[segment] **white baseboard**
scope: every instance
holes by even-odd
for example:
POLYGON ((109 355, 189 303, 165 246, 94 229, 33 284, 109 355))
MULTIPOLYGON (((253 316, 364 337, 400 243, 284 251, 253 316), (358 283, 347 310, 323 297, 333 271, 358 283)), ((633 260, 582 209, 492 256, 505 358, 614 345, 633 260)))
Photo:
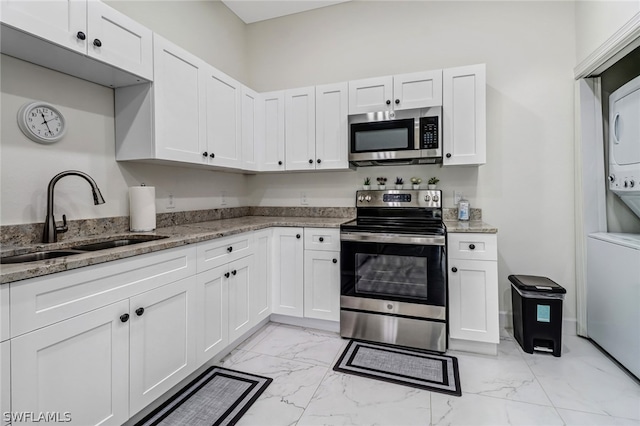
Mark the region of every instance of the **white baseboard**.
MULTIPOLYGON (((577 318, 563 318, 562 331, 563 335, 573 336, 577 335, 577 318)), ((499 314, 499 324, 500 330, 508 329, 513 330, 512 312, 500 311, 499 314)))
POLYGON ((339 321, 332 321, 308 318, 303 318, 277 314, 271 314, 270 320, 273 322, 315 329, 339 333, 340 329, 339 321))

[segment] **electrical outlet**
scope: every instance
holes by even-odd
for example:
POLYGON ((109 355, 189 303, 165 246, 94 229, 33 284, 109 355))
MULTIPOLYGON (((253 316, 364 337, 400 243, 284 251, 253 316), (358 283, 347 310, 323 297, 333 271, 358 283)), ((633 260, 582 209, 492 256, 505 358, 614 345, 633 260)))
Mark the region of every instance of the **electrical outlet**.
POLYGON ((223 206, 227 205, 227 195, 226 191, 222 191, 221 194, 221 205, 223 206))
POLYGON ((168 200, 166 208, 168 210, 175 209, 175 200, 173 194, 169 194, 168 196, 168 200))
POLYGON ((301 192, 300 199, 301 206, 302 205, 308 205, 308 200, 306 192, 301 192))
POLYGON ((460 191, 455 191, 454 189, 453 199, 454 197, 454 206, 457 206, 459 202, 462 197, 462 192, 460 191))

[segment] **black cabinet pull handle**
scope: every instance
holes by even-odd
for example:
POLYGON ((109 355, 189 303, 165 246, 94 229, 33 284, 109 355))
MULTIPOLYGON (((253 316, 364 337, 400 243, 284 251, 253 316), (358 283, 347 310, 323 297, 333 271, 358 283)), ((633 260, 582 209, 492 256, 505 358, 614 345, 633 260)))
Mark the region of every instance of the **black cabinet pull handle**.
POLYGON ((296 238, 299 239, 301 238, 301 235, 300 234, 296 234, 296 238))
POLYGON ((470 250, 474 250, 475 249, 475 245, 474 244, 470 244, 469 247, 470 250))
POLYGON ((335 259, 332 259, 332 261, 335 265, 337 263, 337 259, 333 258, 335 259))
POLYGON ((386 102, 386 105, 390 105, 391 103, 390 99, 389 101, 388 99, 386 102))
POLYGON ((124 314, 123 314, 119 317, 121 322, 125 323, 126 322, 129 320, 129 315, 130 314, 126 313, 124 314))
POLYGON ((215 158, 215 154, 213 153, 212 153, 208 156, 211 158, 215 158))
POLYGON ((451 158, 451 153, 447 153, 446 156, 446 158, 451 158))
POLYGON ((143 315, 145 310, 143 309, 145 308, 141 307, 137 309, 136 310, 135 312, 137 316, 141 316, 143 315))
POLYGON ((313 164, 313 160, 311 159, 309 159, 309 164, 313 164))
POLYGON ((278 165, 282 165, 284 163, 282 161, 278 161, 278 165))
POLYGON ((233 248, 232 246, 231 246, 227 248, 227 250, 230 254, 232 252, 233 248))
POLYGON ((208 155, 208 153, 206 150, 205 153, 204 151, 202 155, 205 157, 209 156, 208 155))
POLYGON ((230 273, 235 276, 237 274, 237 270, 234 270, 230 273))
POLYGON ((324 238, 323 237, 319 237, 319 242, 323 242, 324 240, 324 238))
POLYGON ((457 273, 457 268, 456 267, 452 267, 451 271, 455 273, 456 271, 457 273))
POLYGON ((80 40, 85 40, 86 38, 86 36, 84 32, 80 31, 78 31, 76 37, 80 40))
POLYGON ((397 100, 396 98, 395 103, 397 106, 400 102, 400 100, 398 99, 397 100))
POLYGON ((317 159, 317 163, 320 164, 321 163, 321 159, 317 159))
POLYGON ((98 39, 94 39, 93 44, 96 47, 100 47, 102 46, 102 42, 98 39))
POLYGON ((224 274, 225 278, 229 278, 230 277, 230 273, 228 272, 224 274))

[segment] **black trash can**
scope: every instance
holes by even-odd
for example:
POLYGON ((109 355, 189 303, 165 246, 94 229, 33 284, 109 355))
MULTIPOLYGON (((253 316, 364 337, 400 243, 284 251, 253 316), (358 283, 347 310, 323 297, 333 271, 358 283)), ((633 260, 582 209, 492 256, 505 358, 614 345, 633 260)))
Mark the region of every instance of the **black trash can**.
POLYGON ((512 301, 514 336, 525 352, 530 353, 535 351, 550 352, 557 357, 561 357, 562 335, 562 303, 567 290, 547 277, 523 275, 511 275, 507 278, 512 282, 512 301))

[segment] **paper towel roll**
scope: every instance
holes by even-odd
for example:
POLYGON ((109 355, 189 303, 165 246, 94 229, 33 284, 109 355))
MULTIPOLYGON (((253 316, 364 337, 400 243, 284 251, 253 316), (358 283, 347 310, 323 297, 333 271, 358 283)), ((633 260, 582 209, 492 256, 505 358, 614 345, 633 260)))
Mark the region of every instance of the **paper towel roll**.
POLYGON ((129 188, 130 214, 130 231, 151 231, 156 229, 156 216, 155 193, 155 187, 147 186, 137 186, 129 188))

